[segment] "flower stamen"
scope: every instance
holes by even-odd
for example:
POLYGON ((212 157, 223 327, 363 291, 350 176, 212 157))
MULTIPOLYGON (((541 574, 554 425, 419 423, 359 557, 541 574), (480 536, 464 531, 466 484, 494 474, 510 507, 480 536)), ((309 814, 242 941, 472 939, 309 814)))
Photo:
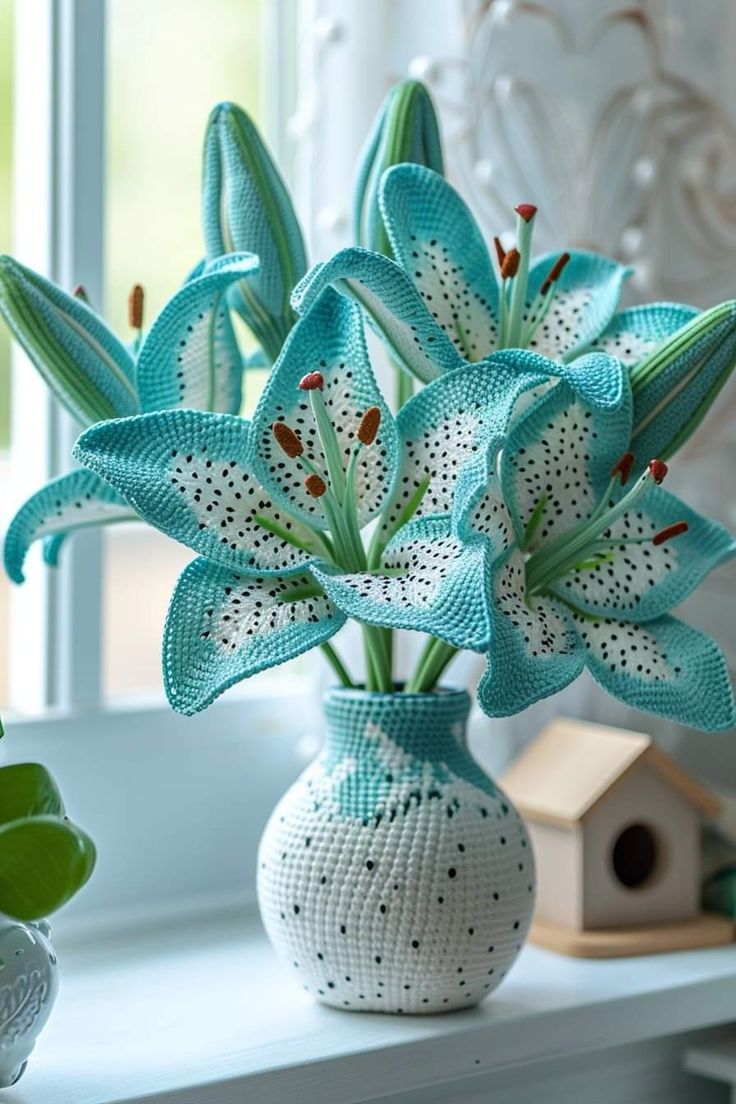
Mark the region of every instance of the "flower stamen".
POLYGON ((292 459, 296 458, 302 455, 304 451, 304 447, 302 442, 297 433, 289 426, 285 422, 273 422, 272 428, 272 432, 275 439, 280 447, 287 456, 292 459))
POLYGON ((680 521, 662 529, 652 538, 652 543, 656 546, 661 545, 674 538, 688 531, 689 527, 688 523, 684 521, 680 521))
POLYGON ((655 458, 647 466, 644 472, 629 490, 614 504, 605 496, 601 504, 589 517, 569 531, 547 542, 534 552, 526 564, 526 579, 528 596, 544 589, 553 581, 575 569, 576 565, 587 560, 620 544, 640 542, 623 540, 600 539, 619 518, 632 509, 653 483, 660 485, 667 473, 667 465, 655 458))

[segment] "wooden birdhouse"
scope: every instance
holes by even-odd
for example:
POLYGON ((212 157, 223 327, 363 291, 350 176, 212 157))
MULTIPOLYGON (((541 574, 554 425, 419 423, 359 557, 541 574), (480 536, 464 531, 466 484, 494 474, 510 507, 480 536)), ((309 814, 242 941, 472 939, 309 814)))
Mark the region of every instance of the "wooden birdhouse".
POLYGON ((727 919, 701 913, 701 830, 704 819, 715 816, 719 808, 715 797, 656 746, 648 735, 560 718, 548 726, 512 766, 501 783, 527 822, 534 847, 538 876, 537 910, 531 938, 539 944, 574 956, 597 957, 647 953, 728 942, 733 938, 733 925, 727 919))

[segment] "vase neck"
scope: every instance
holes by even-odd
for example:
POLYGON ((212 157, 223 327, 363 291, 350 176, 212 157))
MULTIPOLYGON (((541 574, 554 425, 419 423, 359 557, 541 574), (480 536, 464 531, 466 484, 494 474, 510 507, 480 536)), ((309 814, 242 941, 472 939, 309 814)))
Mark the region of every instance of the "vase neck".
POLYGON ((397 783, 400 777, 413 780, 435 774, 439 778, 451 773, 493 794, 494 788, 485 774, 472 758, 466 748, 465 735, 471 700, 466 691, 444 690, 426 694, 388 694, 349 690, 332 690, 325 697, 326 741, 324 754, 333 766, 348 760, 358 765, 366 775, 389 776, 397 783))

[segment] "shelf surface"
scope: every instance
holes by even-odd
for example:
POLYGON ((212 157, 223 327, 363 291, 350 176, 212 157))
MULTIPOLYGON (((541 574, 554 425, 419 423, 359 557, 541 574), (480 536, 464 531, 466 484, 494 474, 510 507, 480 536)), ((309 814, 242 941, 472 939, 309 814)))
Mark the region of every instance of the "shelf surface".
POLYGON ((736 1020, 736 946, 609 961, 576 961, 528 946, 501 988, 477 1008, 445 1015, 407 1017, 335 1011, 315 1003, 274 956, 256 920, 231 916, 139 933, 132 937, 61 948, 62 989, 50 1022, 40 1038, 24 1078, 14 1089, 0 1092, 1 1104, 240 1104, 254 1104, 351 1104, 514 1066, 672 1034, 736 1020))

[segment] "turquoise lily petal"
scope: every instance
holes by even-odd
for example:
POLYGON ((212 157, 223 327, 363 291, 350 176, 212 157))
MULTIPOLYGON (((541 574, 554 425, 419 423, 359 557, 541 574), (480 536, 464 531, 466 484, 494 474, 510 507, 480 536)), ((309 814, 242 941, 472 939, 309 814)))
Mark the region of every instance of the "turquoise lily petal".
POLYGON ((443 173, 443 155, 438 121, 430 93, 420 81, 404 80, 390 88, 381 106, 361 156, 354 200, 354 225, 355 239, 358 243, 390 256, 390 248, 378 204, 379 186, 384 171, 392 165, 409 162, 426 165, 439 173, 443 173))
POLYGON ((75 444, 74 457, 112 485, 145 521, 206 557, 231 569, 268 574, 289 574, 302 571, 312 555, 277 535, 283 531, 306 546, 315 539, 313 532, 283 514, 272 502, 253 472, 250 424, 237 417, 202 412, 173 410, 99 424, 86 431, 75 444))
POLYGON ((634 621, 647 621, 659 617, 685 600, 711 571, 736 553, 736 542, 725 527, 698 514, 662 487, 652 487, 634 509, 617 520, 602 536, 603 541, 612 541, 614 557, 596 568, 574 572, 557 581, 552 589, 572 605, 588 613, 634 621), (652 537, 658 532, 679 521, 687 522, 688 530, 671 541, 655 546, 650 539, 640 544, 624 544, 626 540, 652 537))
POLYGON ((600 499, 609 483, 612 468, 628 447, 631 423, 631 400, 628 385, 622 387, 619 409, 602 412, 586 403, 563 381, 543 395, 516 423, 511 432, 501 460, 501 478, 504 499, 515 521, 519 541, 523 539, 527 527, 536 510, 540 521, 525 547, 535 549, 545 540, 569 529, 589 515, 600 499))
POLYGON ((0 310, 12 332, 56 396, 78 421, 85 424, 138 412, 139 406, 134 381, 134 362, 129 352, 93 310, 80 300, 67 294, 50 281, 6 256, 0 259, 0 310))
POLYGON ((663 302, 635 306, 616 313, 603 331, 590 343, 590 349, 605 352, 617 358, 628 368, 637 364, 649 353, 699 313, 697 309, 683 304, 663 302))
POLYGON ((463 359, 474 362, 485 358, 498 345, 498 286, 485 241, 469 209, 454 188, 439 174, 421 165, 404 163, 388 170, 382 179, 380 204, 394 255, 414 283, 429 311, 447 335, 463 359))
POLYGON ((46 563, 56 564, 61 541, 66 534, 85 527, 135 519, 135 513, 120 495, 94 473, 81 469, 71 472, 49 483, 31 496, 16 513, 10 523, 4 540, 4 566, 7 574, 16 584, 24 581, 23 567, 27 553, 33 542, 40 539, 44 541, 46 563))
POLYGON ((384 529, 393 529, 409 501, 426 479, 429 485, 415 516, 452 512, 459 475, 475 490, 485 477, 487 456, 498 444, 507 430, 516 400, 525 390, 546 382, 555 366, 532 353, 521 350, 506 350, 477 365, 467 365, 442 377, 413 396, 398 413, 397 424, 402 442, 401 464, 393 498, 383 515, 384 529))
MULTIPOLYGON (((575 250, 557 282, 549 311, 529 343, 530 348, 553 359, 571 359, 587 348, 590 344, 608 325, 616 310, 623 283, 634 270, 598 254, 575 250)), ((547 254, 536 260, 530 268, 527 301, 531 303, 557 259, 558 254, 547 254)))
POLYGON ((313 564, 312 572, 334 603, 349 616, 373 625, 427 632, 459 648, 466 648, 482 652, 488 648, 490 640, 490 624, 488 610, 483 595, 490 583, 489 560, 486 549, 482 544, 464 545, 452 536, 449 518, 428 518, 412 522, 402 528, 383 556, 382 569, 374 573, 341 574, 338 569, 326 564, 313 564))
POLYGON ((365 249, 349 248, 336 253, 329 261, 315 265, 293 292, 293 305, 300 314, 306 313, 328 285, 363 306, 373 328, 386 345, 392 358, 405 370, 426 383, 461 365, 463 360, 445 332, 434 318, 412 282, 402 268, 391 259, 365 249))
POLYGON ((492 600, 489 604, 493 619, 492 635, 487 668, 478 688, 478 700, 484 712, 491 716, 507 716, 521 711, 537 701, 561 690, 580 675, 585 663, 585 654, 563 605, 547 597, 536 596, 527 602, 524 592, 524 558, 518 550, 513 549, 499 561, 494 573, 492 600))
POLYGON ((398 465, 398 438, 394 420, 376 383, 366 347, 360 308, 328 288, 310 311, 295 327, 270 375, 252 420, 255 472, 274 499, 308 523, 326 527, 327 522, 320 499, 309 496, 304 486, 304 474, 297 461, 287 457, 274 439, 272 427, 275 422, 286 422, 300 437, 307 457, 322 472, 328 471, 308 393, 298 387, 301 377, 312 371, 320 372, 325 383, 321 395, 336 436, 345 470, 358 440, 356 435, 362 416, 369 407, 377 407, 382 414, 378 434, 372 445, 360 449, 355 471, 355 490, 360 524, 364 524, 380 510, 391 490, 394 474, 398 465))
POLYGON ((231 103, 220 103, 213 111, 208 122, 204 150, 203 217, 207 255, 210 260, 228 252, 251 253, 258 255, 261 267, 255 279, 241 281, 231 300, 273 361, 276 357, 295 319, 288 301, 293 288, 306 271, 306 255, 300 226, 284 182, 253 122, 242 109, 231 103))
POLYGON ((736 712, 727 665, 720 649, 710 637, 667 615, 641 625, 610 618, 594 619, 576 615, 576 626, 586 649, 587 664, 593 676, 606 691, 635 708, 667 717, 683 725, 689 725, 705 731, 719 731, 736 726, 736 712))
POLYGON ((255 279, 259 265, 258 259, 251 254, 230 254, 213 261, 196 276, 181 287, 157 317, 142 346, 137 365, 137 383, 142 409, 148 411, 177 408, 201 409, 234 414, 240 410, 242 387, 243 361, 231 323, 226 293, 235 282, 255 279))
POLYGON ((310 580, 302 575, 283 578, 245 576, 203 559, 197 559, 184 570, 176 586, 166 621, 163 652, 165 684, 169 703, 179 712, 190 715, 204 709, 232 685, 265 669, 281 664, 326 641, 342 626, 346 617, 323 595, 304 597, 288 602, 289 593, 298 593, 310 580))

